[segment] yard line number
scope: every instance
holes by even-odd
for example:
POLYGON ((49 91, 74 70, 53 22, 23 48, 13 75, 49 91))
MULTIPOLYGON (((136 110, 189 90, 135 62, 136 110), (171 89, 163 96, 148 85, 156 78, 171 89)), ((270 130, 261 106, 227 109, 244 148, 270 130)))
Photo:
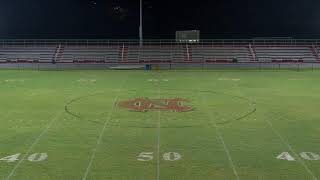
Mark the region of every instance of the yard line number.
MULTIPOLYGON (((31 162, 39 162, 44 161, 48 158, 48 154, 46 153, 35 153, 30 155, 26 158, 26 159, 31 162)), ((181 159, 182 158, 181 154, 174 152, 166 152, 168 153, 164 153, 162 157, 164 161, 177 161, 181 159)), ((140 161, 152 161, 154 158, 154 152, 142 152, 137 156, 137 160, 140 161)), ((10 163, 13 162, 18 161, 20 156, 21 156, 21 153, 17 153, 9 156, 3 157, 0 159, 0 163, 1 161, 10 163)))
MULTIPOLYGON (((181 159, 182 158, 181 154, 174 152, 166 152, 168 153, 164 153, 162 157, 164 159, 162 160, 169 161, 177 161, 181 159)), ((152 161, 154 158, 154 152, 142 152, 137 156, 137 160, 140 161, 152 161)))
MULTIPOLYGON (((306 160, 315 161, 316 161, 320 160, 320 155, 313 152, 302 152, 298 155, 302 156, 300 157, 306 160)), ((291 161, 295 161, 296 159, 288 152, 283 152, 280 154, 275 158, 282 160, 291 161)))
MULTIPOLYGON (((28 161, 33 162, 40 162, 46 160, 48 157, 47 153, 36 153, 29 155, 27 158, 28 161)), ((174 152, 168 152, 163 154, 162 158, 166 161, 177 161, 181 159, 182 158, 181 154, 174 152)), ((316 153, 312 152, 302 152, 299 154, 303 159, 313 161, 319 161, 320 159, 320 155, 316 153)), ((137 157, 138 162, 139 161, 152 161, 154 158, 154 152, 141 152, 137 157)), ((280 160, 293 161, 297 160, 288 152, 281 152, 276 158, 280 160)), ((1 158, 0 161, 9 162, 13 162, 18 161, 21 154, 22 153, 19 153, 1 158)))
MULTIPOLYGON (((28 161, 33 162, 40 162, 46 160, 48 157, 47 153, 36 153, 29 155, 27 158, 28 161)), ((0 161, 9 162, 7 163, 18 161, 21 154, 22 153, 18 153, 13 155, 12 155, 1 158, 0 161)))

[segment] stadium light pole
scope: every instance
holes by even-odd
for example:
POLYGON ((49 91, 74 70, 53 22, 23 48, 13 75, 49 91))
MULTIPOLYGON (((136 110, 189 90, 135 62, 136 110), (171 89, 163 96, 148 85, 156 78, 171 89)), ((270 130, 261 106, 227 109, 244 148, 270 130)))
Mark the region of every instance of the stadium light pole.
POLYGON ((140 21, 139 32, 140 46, 143 46, 143 21, 142 23, 143 19, 143 0, 140 0, 140 21))

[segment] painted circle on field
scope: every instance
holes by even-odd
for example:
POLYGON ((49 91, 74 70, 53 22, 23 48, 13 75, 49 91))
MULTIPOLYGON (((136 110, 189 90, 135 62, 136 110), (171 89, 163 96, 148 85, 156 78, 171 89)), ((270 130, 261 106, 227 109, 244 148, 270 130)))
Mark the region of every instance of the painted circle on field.
POLYGON ((232 95, 225 93, 208 90, 189 90, 167 89, 162 89, 158 91, 146 90, 141 91, 132 89, 133 90, 128 89, 126 90, 112 90, 86 95, 70 100, 65 106, 65 111, 76 118, 102 124, 106 121, 106 118, 110 116, 108 120, 108 126, 115 126, 125 128, 157 128, 158 116, 158 111, 132 111, 118 107, 118 103, 130 99, 174 99, 179 97, 181 99, 188 99, 188 106, 192 107, 192 111, 181 112, 173 111, 165 111, 161 112, 161 128, 179 128, 202 127, 206 127, 214 125, 224 125, 242 120, 256 112, 255 104, 256 103, 245 97, 232 95))

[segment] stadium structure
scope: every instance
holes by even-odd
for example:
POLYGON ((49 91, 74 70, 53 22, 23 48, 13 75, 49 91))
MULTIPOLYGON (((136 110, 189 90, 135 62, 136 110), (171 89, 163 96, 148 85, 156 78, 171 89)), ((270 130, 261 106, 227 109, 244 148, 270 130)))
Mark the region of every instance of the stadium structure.
POLYGON ((309 67, 317 67, 318 62, 320 62, 319 47, 320 40, 307 40, 301 39, 297 40, 291 39, 263 39, 243 40, 239 39, 237 40, 202 40, 198 42, 178 42, 171 40, 145 40, 142 47, 139 41, 131 40, 1 40, 0 59, 1 67, 14 67, 16 63, 23 66, 20 67, 38 67, 37 64, 48 64, 44 67, 51 68, 58 67, 72 67, 78 63, 77 67, 98 68, 108 68, 122 65, 141 65, 139 66, 131 66, 131 68, 138 67, 142 65, 151 65, 150 67, 167 69, 172 68, 186 67, 199 68, 228 67, 254 67, 265 68, 276 67, 309 67), (53 66, 49 64, 57 64, 53 66))
POLYGON ((143 42, 134 40, 58 40, 0 40, 0 179, 7 180, 178 180, 316 180, 320 178, 320 115, 319 111, 320 89, 320 53, 320 40, 304 39, 254 39, 182 41, 170 40, 147 40, 143 42))

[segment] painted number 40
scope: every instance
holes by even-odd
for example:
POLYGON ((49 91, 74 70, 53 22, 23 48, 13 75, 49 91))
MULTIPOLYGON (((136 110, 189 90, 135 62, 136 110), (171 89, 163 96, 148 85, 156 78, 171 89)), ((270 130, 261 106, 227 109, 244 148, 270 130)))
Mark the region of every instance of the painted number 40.
MULTIPOLYGON (((302 152, 298 155, 302 156, 300 157, 306 160, 315 161, 320 160, 320 155, 317 154, 312 152, 302 152)), ((295 158, 288 152, 282 152, 281 154, 277 156, 277 159, 291 161, 295 161, 295 158)))
MULTIPOLYGON (((31 162, 38 162, 46 160, 48 156, 47 153, 36 153, 29 155, 26 159, 31 162)), ((18 161, 21 154, 22 153, 18 153, 13 155, 12 155, 1 158, 0 161, 9 162, 13 162, 18 161)))
MULTIPOLYGON (((173 152, 166 152, 168 153, 164 153, 162 157, 164 159, 162 160, 169 161, 176 161, 181 159, 182 157, 179 153, 173 152)), ((140 161, 150 161, 154 159, 154 153, 152 152, 142 152, 137 156, 137 160, 140 161)))

